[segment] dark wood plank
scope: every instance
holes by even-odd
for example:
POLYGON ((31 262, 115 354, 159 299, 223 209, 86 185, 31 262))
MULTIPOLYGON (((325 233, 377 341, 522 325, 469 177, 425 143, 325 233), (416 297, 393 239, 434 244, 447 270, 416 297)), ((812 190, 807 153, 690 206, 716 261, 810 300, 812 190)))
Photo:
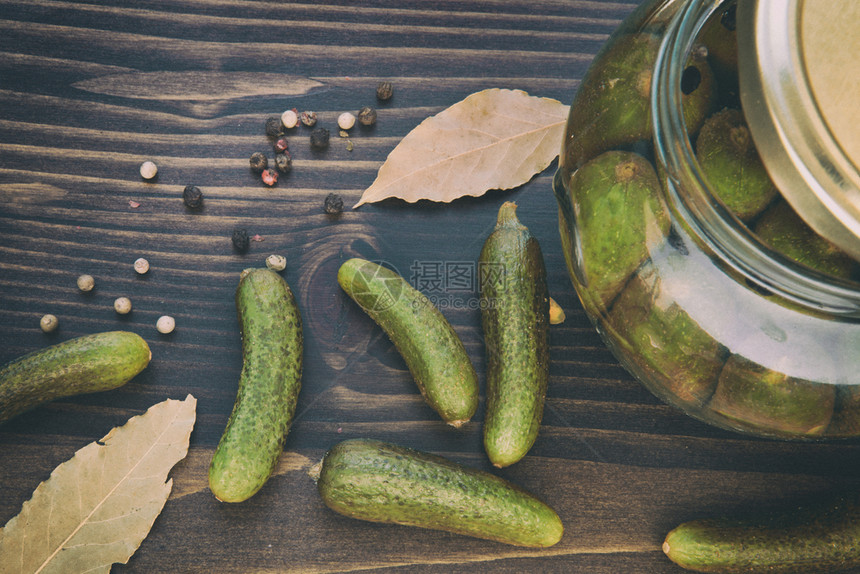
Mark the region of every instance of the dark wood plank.
MULTIPOLYGON (((0 347, 0 362, 78 335, 120 328, 140 333, 151 345, 154 359, 146 371, 120 390, 60 400, 0 425, 0 524, 17 514, 32 490, 75 451, 165 398, 198 397, 198 416, 188 457, 173 470, 174 491, 147 540, 121 572, 470 572, 679 573, 659 552, 663 535, 675 524, 694 517, 736 511, 758 503, 773 507, 858 486, 858 443, 788 443, 747 438, 708 427, 659 402, 622 369, 585 316, 566 274, 551 186, 553 166, 517 190, 457 201, 452 205, 381 203, 330 218, 321 211, 327 193, 340 193, 350 207, 372 181, 388 153, 418 122, 476 91, 492 87, 515 88, 568 103, 594 54, 637 1, 507 0, 236 2, 229 0, 94 0, 89 3, 9 0, 0 5, 0 347), (567 528, 563 542, 545 551, 526 550, 438 532, 364 523, 335 515, 323 506, 306 471, 337 441, 352 437, 377 437, 441 454, 490 471, 480 443, 483 410, 460 431, 445 426, 421 399, 402 360, 382 332, 342 294, 334 279, 340 262, 353 254, 384 260, 408 276, 419 264, 475 261, 501 202, 512 199, 544 248, 551 292, 567 312, 567 321, 551 330, 551 378, 543 430, 531 453, 519 465, 496 472, 540 495, 557 508, 567 528), (270 252, 287 256, 286 278, 298 296, 305 323, 306 368, 296 421, 276 475, 256 497, 240 505, 219 504, 207 490, 206 469, 233 404, 242 360, 233 297, 240 270, 261 264, 270 252), (266 117, 293 108, 315 110, 335 135, 327 153, 311 153, 306 128, 289 134, 294 171, 269 190, 247 169, 250 153, 270 150, 263 128, 266 117), (374 88, 381 79, 393 81, 396 97, 380 107, 377 126, 353 131, 351 152, 334 128, 337 114, 375 104, 374 88), (233 251, 229 234, 238 225, 261 237, 244 256, 233 251), (207 199, 198 213, 184 209, 180 192, 190 182, 201 187, 207 199), (176 316, 177 332, 162 337, 153 326, 161 313, 176 316), (98 287, 89 295, 78 292, 74 281, 81 272, 95 275, 98 287), (137 167, 149 158, 160 166, 156 182, 141 181, 137 167), (60 317, 60 331, 46 336, 37 325, 47 311, 60 317), (136 307, 129 317, 117 317, 111 301, 129 295, 136 307), (153 265, 147 277, 136 276, 130 265, 142 255, 153 265)), ((485 364, 478 311, 450 306, 443 310, 461 336, 482 380, 485 364)), ((454 297, 474 300, 474 291, 454 297)))

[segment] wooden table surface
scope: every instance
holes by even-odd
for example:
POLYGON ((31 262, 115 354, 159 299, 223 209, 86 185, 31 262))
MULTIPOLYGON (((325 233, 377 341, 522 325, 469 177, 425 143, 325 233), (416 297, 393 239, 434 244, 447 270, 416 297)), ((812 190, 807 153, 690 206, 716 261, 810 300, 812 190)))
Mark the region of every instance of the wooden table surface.
MULTIPOLYGON (((151 346, 154 360, 144 372, 119 390, 56 401, 0 425, 0 525, 17 514, 38 484, 80 448, 162 400, 194 394, 199 403, 188 456, 173 469, 174 492, 131 562, 112 568, 120 573, 395 572, 466 572, 679 573, 659 550, 664 534, 680 521, 760 506, 777 507, 859 486, 858 442, 792 443, 745 437, 706 426, 659 402, 620 367, 585 316, 568 279, 559 242, 551 167, 519 189, 444 204, 385 202, 350 210, 396 143, 423 119, 484 88, 514 88, 569 103, 591 58, 636 2, 569 0, 337 0, 282 3, 227 0, 91 0, 2 0, 0 9, 0 362, 76 336, 121 328, 141 334, 151 346), (422 401, 405 365, 386 337, 340 290, 334 278, 339 264, 352 254, 386 261, 414 282, 455 265, 469 273, 503 200, 517 201, 519 216, 543 244, 551 293, 568 315, 551 333, 551 377, 541 435, 525 460, 496 473, 539 495, 556 508, 567 528, 562 542, 548 550, 530 550, 434 531, 359 522, 328 511, 306 472, 332 445, 345 438, 374 437, 441 454, 459 462, 489 470, 481 441, 484 399, 474 420, 458 431, 446 426, 422 401), (287 256, 285 277, 296 293, 304 319, 305 371, 296 419, 276 474, 254 498, 234 505, 217 502, 207 488, 207 466, 232 408, 242 362, 233 295, 241 269, 262 264, 269 253, 287 256), (295 169, 274 188, 266 188, 247 168, 251 152, 271 150, 263 129, 266 118, 291 108, 314 110, 334 134, 328 152, 311 153, 306 128, 289 134, 295 169), (375 87, 380 80, 391 80, 396 95, 379 108, 376 127, 353 130, 351 152, 336 132, 336 116, 375 103, 375 87), (206 205, 198 213, 185 209, 180 195, 187 184, 200 186, 206 205), (244 256, 233 250, 229 235, 238 226, 259 237, 244 256), (337 219, 323 214, 324 197, 333 192, 342 195, 348 207, 337 219), (162 313, 176 317, 176 332, 161 336, 153 326, 162 313), (111 304, 117 296, 130 296, 135 308, 129 316, 116 315, 111 304), (160 167, 156 182, 142 181, 137 168, 147 159, 160 167), (44 335, 38 321, 45 312, 60 317, 59 331, 44 335), (74 282, 84 272, 97 278, 94 293, 82 294, 74 282), (131 266, 139 256, 149 259, 151 272, 137 277, 131 266)), ((475 291, 456 284, 439 293, 442 309, 462 338, 484 385, 485 361, 475 291)))

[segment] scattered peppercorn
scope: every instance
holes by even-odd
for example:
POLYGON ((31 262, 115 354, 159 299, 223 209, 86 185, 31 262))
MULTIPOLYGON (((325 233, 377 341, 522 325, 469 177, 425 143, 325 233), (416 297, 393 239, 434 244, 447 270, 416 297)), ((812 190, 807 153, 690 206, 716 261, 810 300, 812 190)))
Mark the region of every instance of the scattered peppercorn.
POLYGON ((355 115, 349 112, 345 112, 340 114, 337 121, 339 127, 343 130, 350 130, 354 126, 356 119, 355 115))
POLYGON ((87 292, 91 291, 94 287, 94 278, 90 275, 84 274, 79 276, 77 280, 77 286, 81 292, 87 292))
POLYGON ((246 229, 236 228, 232 234, 232 243, 235 249, 241 253, 247 252, 250 245, 250 239, 246 229))
POLYGON ((319 150, 325 150, 329 147, 330 134, 329 130, 322 128, 315 128, 310 135, 310 145, 312 149, 319 150))
POLYGON ((358 115, 358 120, 362 125, 366 126, 370 126, 376 123, 377 117, 377 113, 374 108, 369 106, 365 106, 359 110, 358 115))
POLYGON ((164 315, 159 317, 156 323, 156 328, 158 332, 164 334, 168 334, 172 332, 175 328, 175 319, 170 316, 164 315))
POLYGON ((285 128, 289 129, 293 128, 297 125, 298 121, 298 115, 295 109, 284 111, 281 117, 281 122, 285 128))
POLYGON ((145 179, 149 180, 154 178, 157 174, 157 168, 156 164, 151 161, 146 161, 141 164, 140 169, 140 175, 145 179))
POLYGON ((266 156, 261 152, 254 152, 250 157, 250 166, 251 170, 257 173, 260 173, 265 170, 268 166, 268 160, 266 156))
POLYGON ((262 172, 261 177, 263 182, 270 187, 276 185, 278 177, 278 173, 272 169, 267 169, 262 172))
POLYGON ((292 163, 291 156, 288 151, 283 153, 276 154, 275 159, 275 163, 278 170, 283 173, 289 173, 292 168, 292 163))
POLYGON ((40 327, 43 332, 48 333, 52 332, 57 329, 58 325, 58 319, 55 315, 49 314, 45 314, 40 320, 40 327))
POLYGON ((114 302, 114 308, 117 313, 123 315, 130 313, 132 309, 132 304, 129 298, 125 297, 118 297, 114 302))
POLYGON ((201 191, 197 186, 191 185, 187 185, 183 191, 183 201, 186 207, 193 209, 201 207, 203 203, 203 195, 201 191))
POLYGON ((278 272, 283 271, 286 267, 286 258, 281 255, 273 254, 268 256, 265 262, 267 267, 272 270, 278 272))
POLYGON ((150 266, 148 261, 144 258, 138 258, 133 265, 136 272, 141 275, 146 274, 149 270, 150 266))
POLYGON ((289 149, 289 145, 288 140, 284 137, 282 137, 277 139, 273 145, 273 147, 276 153, 283 152, 289 149))
POLYGON ((270 117, 266 120, 265 127, 266 134, 271 137, 276 138, 284 134, 283 127, 280 117, 270 117))
POLYGON ((393 93, 393 88, 390 82, 385 81, 379 83, 376 90, 376 96, 378 100, 383 101, 387 101, 392 97, 393 93))
POLYGON ((317 120, 317 114, 312 111, 302 111, 300 117, 301 121, 304 125, 308 127, 312 127, 316 124, 317 120))
POLYGON ((324 208, 325 213, 332 215, 340 214, 343 210, 344 201, 340 195, 334 193, 330 193, 325 197, 324 208))

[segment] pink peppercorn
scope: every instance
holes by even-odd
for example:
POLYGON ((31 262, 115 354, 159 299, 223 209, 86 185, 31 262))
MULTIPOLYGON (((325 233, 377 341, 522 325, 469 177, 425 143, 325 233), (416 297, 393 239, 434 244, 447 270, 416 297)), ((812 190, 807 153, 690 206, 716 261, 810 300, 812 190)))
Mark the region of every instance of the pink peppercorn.
POLYGON ((277 183, 278 175, 276 171, 271 169, 267 169, 263 171, 261 176, 264 183, 269 186, 273 186, 277 183))

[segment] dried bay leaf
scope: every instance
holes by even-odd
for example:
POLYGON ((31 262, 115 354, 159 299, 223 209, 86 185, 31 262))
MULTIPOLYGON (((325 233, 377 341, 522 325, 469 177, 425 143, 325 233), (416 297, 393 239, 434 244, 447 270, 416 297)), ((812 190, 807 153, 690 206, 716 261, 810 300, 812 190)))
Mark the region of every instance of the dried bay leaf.
POLYGON ((169 470, 187 454, 190 436, 196 416, 196 399, 189 394, 185 401, 169 400, 155 405, 142 415, 131 418, 124 426, 112 429, 101 441, 90 443, 54 470, 49 478, 37 487, 31 499, 23 504, 21 512, 0 530, 0 574, 20 573, 63 574, 109 572, 113 562, 126 563, 146 536, 169 496, 173 479, 167 480, 169 470))
POLYGON ((521 90, 488 89, 473 94, 436 115, 426 119, 403 138, 390 154, 378 172, 376 179, 353 207, 395 197, 411 203, 423 199, 440 202, 449 202, 464 196, 479 196, 491 189, 510 189, 523 184, 546 168, 560 152, 569 107, 553 99, 531 96, 521 90))

